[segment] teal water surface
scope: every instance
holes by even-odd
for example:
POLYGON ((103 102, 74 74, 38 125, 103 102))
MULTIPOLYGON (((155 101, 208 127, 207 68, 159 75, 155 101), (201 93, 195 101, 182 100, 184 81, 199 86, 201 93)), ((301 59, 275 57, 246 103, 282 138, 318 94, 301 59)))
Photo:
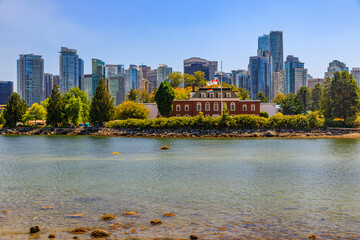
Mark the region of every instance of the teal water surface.
MULTIPOLYGON (((143 239, 159 237, 188 238, 192 233, 206 239, 271 239, 304 239, 313 233, 325 239, 360 239, 360 140, 354 139, 185 139, 97 137, 83 136, 0 136, 0 210, 9 212, 0 214, 0 239, 28 239, 28 229, 34 225, 40 225, 42 229, 41 239, 47 239, 48 233, 56 233, 58 239, 71 239, 73 235, 67 232, 75 227, 101 228, 112 232, 111 239, 134 237, 143 239), (108 212, 119 217, 111 222, 104 222, 98 219, 108 212), (128 228, 110 229, 111 224, 116 222, 123 223, 128 228), (126 211, 140 212, 134 217, 121 216, 126 211), (151 226, 151 219, 160 219, 164 224, 151 226), (161 215, 167 212, 175 213, 176 217, 166 218, 161 215), (156 150, 165 144, 171 146, 171 150, 156 150), (74 214, 82 214, 80 218, 70 217, 74 214), (45 205, 53 209, 42 210, 45 205), (116 151, 122 155, 111 155, 116 151)), ((91 239, 86 233, 79 239, 91 239)))

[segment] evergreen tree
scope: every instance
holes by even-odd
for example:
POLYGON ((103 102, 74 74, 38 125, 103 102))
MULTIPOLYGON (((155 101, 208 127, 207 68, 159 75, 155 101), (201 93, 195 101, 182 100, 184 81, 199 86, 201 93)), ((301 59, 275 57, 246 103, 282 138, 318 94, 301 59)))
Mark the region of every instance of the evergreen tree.
POLYGON ((57 85, 54 85, 53 89, 52 90, 51 95, 48 100, 47 110, 46 121, 47 124, 53 127, 57 127, 62 126, 63 122, 64 123, 66 124, 66 120, 64 116, 64 104, 63 97, 61 94, 57 85))
POLYGON ((305 113, 310 110, 311 106, 311 92, 309 88, 305 86, 301 86, 297 91, 296 96, 300 101, 302 106, 303 112, 304 113, 305 113))
POLYGON ((160 113, 163 117, 167 117, 171 116, 171 114, 173 107, 173 101, 175 97, 175 94, 172 88, 168 82, 166 81, 162 81, 155 95, 155 100, 157 104, 158 109, 160 113))
POLYGON ((17 123, 22 121, 23 116, 26 112, 28 107, 25 101, 26 100, 21 99, 20 97, 17 93, 13 93, 10 97, 4 110, 3 116, 5 120, 5 126, 8 127, 15 127, 17 123))
POLYGON ((360 105, 359 101, 360 99, 359 92, 359 88, 356 81, 353 79, 352 75, 345 71, 341 72, 335 72, 334 77, 326 87, 325 86, 322 102, 322 108, 324 115, 326 119, 336 118, 340 118, 347 122, 356 116, 360 109, 360 105))
POLYGON ((262 102, 260 103, 268 103, 269 101, 267 96, 266 98, 264 93, 260 91, 261 92, 259 92, 256 94, 256 98, 262 102))
POLYGON ((134 89, 132 88, 126 96, 127 101, 132 101, 136 102, 138 98, 138 92, 134 89))
POLYGON ((292 93, 288 93, 290 94, 287 94, 285 99, 280 103, 281 112, 285 115, 294 115, 301 114, 303 111, 301 101, 292 93))
POLYGON ((313 89, 312 90, 311 95, 311 99, 312 111, 318 111, 320 110, 321 98, 323 90, 321 85, 319 84, 321 83, 317 83, 313 89))
POLYGON ((113 100, 110 95, 105 84, 104 79, 100 79, 93 98, 91 103, 90 112, 89 117, 90 115, 90 122, 94 125, 98 125, 102 126, 104 122, 110 121, 113 117, 114 113, 114 109, 113 100))

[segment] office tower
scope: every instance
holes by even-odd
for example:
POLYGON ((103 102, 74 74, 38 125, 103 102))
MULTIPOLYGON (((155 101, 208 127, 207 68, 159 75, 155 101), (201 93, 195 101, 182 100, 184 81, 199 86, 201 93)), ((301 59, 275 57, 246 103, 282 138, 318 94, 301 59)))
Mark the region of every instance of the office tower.
POLYGON ((126 78, 125 73, 120 73, 118 74, 109 76, 106 80, 107 85, 110 96, 113 98, 113 104, 116 106, 122 103, 125 99, 127 93, 126 90, 126 78))
POLYGON ((89 96, 87 97, 92 98, 93 94, 92 86, 93 82, 93 78, 92 76, 94 75, 90 74, 85 74, 81 81, 81 90, 85 91, 85 93, 89 96))
POLYGON ((322 86, 324 82, 324 79, 322 78, 310 78, 312 79, 307 79, 307 87, 310 89, 314 88, 317 83, 321 84, 322 86))
POLYGON ((106 74, 105 63, 102 61, 98 59, 92 59, 92 96, 94 96, 96 88, 100 79, 104 79, 105 81, 106 74))
POLYGON ((285 68, 285 94, 287 94, 291 92, 294 93, 302 86, 306 86, 307 73, 307 69, 304 69, 304 63, 300 62, 298 58, 291 55, 290 55, 286 57, 285 68))
POLYGON ((157 75, 158 73, 157 80, 157 89, 160 85, 160 83, 167 79, 170 73, 172 73, 172 68, 167 66, 168 65, 163 64, 159 64, 159 67, 157 69, 157 75))
POLYGON ((45 97, 44 97, 45 99, 51 96, 51 94, 54 84, 54 79, 52 74, 48 73, 44 73, 44 82, 45 88, 44 93, 45 97))
POLYGON ((275 96, 280 93, 284 93, 286 91, 284 90, 285 84, 285 72, 286 71, 282 70, 279 72, 273 72, 272 75, 272 83, 271 88, 272 88, 270 100, 274 99, 275 96))
POLYGON ((232 78, 230 73, 220 72, 222 71, 219 71, 215 72, 215 79, 217 79, 223 83, 226 83, 230 85, 232 84, 232 78))
POLYGON ((13 92, 13 82, 9 81, 0 81, 0 105, 6 105, 8 101, 8 100, 13 92))
POLYGON ((25 100, 29 107, 35 103, 39 103, 44 100, 44 61, 40 55, 26 54, 22 54, 17 61, 17 91, 21 98, 25 100))
POLYGON ((184 73, 190 74, 194 74, 194 72, 199 71, 201 71, 205 73, 205 79, 209 81, 214 80, 215 72, 218 71, 218 65, 217 61, 210 61, 196 57, 188 59, 184 59, 184 73))
POLYGON ((335 72, 339 71, 340 72, 345 71, 349 72, 349 68, 346 65, 346 64, 338 60, 333 60, 333 61, 329 63, 329 67, 327 68, 327 72, 325 72, 325 79, 329 78, 333 78, 335 72))
POLYGON ((267 58, 262 56, 254 56, 249 58, 249 64, 250 86, 250 91, 249 91, 251 99, 255 99, 258 92, 263 92, 265 95, 265 97, 270 97, 270 66, 267 58))
POLYGON ((264 36, 259 36, 258 39, 258 52, 257 56, 263 56, 263 52, 266 51, 270 52, 270 36, 266 34, 262 35, 264 36))
POLYGON ((142 89, 148 91, 146 92, 151 92, 151 84, 149 80, 148 79, 148 72, 151 71, 151 67, 145 65, 141 65, 140 64, 139 69, 141 75, 142 83, 142 89))
POLYGON ((126 94, 132 89, 138 90, 138 89, 142 90, 141 87, 141 74, 137 65, 131 64, 127 70, 125 72, 126 82, 126 86, 125 88, 126 94))
POLYGON ((157 69, 152 69, 154 70, 150 70, 148 73, 148 80, 150 85, 150 89, 153 90, 157 88, 157 69))
POLYGON ((60 75, 60 89, 63 93, 75 87, 79 87, 80 85, 80 81, 84 73, 84 63, 82 59, 77 55, 77 50, 75 49, 70 49, 66 47, 61 47, 61 49, 59 59, 60 67, 59 71, 60 75))
POLYGON ((353 78, 357 83, 360 88, 360 68, 352 68, 351 73, 353 76, 353 78))
POLYGON ((110 76, 117 75, 123 73, 124 73, 124 65, 122 64, 116 65, 110 64, 106 64, 105 66, 106 72, 105 76, 106 78, 110 76))
POLYGON ((266 51, 270 52, 272 58, 271 69, 272 72, 278 72, 284 69, 283 50, 283 35, 282 31, 271 31, 269 35, 265 34, 264 35, 259 37, 258 40, 258 56, 264 56, 264 51, 266 51))
POLYGON ((242 88, 249 91, 250 89, 249 76, 248 71, 244 70, 232 70, 232 85, 234 85, 238 87, 238 88, 242 88))

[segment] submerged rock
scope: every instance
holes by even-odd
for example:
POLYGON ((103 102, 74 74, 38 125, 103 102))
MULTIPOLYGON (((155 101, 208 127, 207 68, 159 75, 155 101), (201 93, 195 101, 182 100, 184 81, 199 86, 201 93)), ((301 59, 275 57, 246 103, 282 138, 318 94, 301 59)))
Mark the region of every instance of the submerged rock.
POLYGON ((319 239, 319 237, 318 237, 314 234, 312 234, 307 237, 312 240, 319 239))
POLYGON ((77 234, 82 234, 87 232, 88 230, 85 228, 80 227, 78 228, 74 228, 74 229, 70 231, 70 233, 77 234))
POLYGON ((95 230, 91 232, 90 236, 94 238, 98 238, 109 237, 110 235, 110 233, 104 230, 100 229, 95 229, 95 230))
POLYGON ((100 218, 101 220, 106 221, 112 220, 118 218, 113 214, 105 214, 104 216, 100 218))
POLYGON ((122 215, 129 216, 133 216, 138 214, 138 212, 132 211, 127 211, 129 212, 124 212, 124 214, 122 215))
POLYGON ((69 215, 66 217, 71 218, 80 218, 84 216, 83 214, 71 214, 73 215, 69 215))
POLYGON ((157 225, 162 224, 162 221, 158 219, 153 219, 155 220, 151 220, 151 224, 153 225, 157 225))
POLYGON ((121 155, 123 153, 116 152, 111 153, 114 155, 121 155))
POLYGON ((30 232, 31 234, 40 232, 40 226, 36 225, 37 226, 34 226, 30 228, 30 232))
POLYGON ((157 149, 162 150, 168 150, 171 148, 167 145, 163 146, 157 149))
POLYGON ((56 235, 54 234, 49 234, 48 238, 51 239, 56 238, 56 235))
POLYGON ((164 213, 163 216, 168 217, 173 217, 176 215, 172 213, 164 213))
POLYGON ((197 240, 199 238, 195 235, 190 235, 189 239, 192 240, 197 240))

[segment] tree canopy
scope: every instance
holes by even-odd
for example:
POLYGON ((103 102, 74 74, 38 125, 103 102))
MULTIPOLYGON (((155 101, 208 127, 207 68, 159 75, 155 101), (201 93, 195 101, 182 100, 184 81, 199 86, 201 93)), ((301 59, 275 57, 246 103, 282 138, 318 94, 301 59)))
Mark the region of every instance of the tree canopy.
POLYGON ((283 101, 281 101, 280 106, 281 112, 285 115, 294 115, 301 114, 303 111, 301 101, 292 93, 288 93, 283 101))
POLYGON ((319 111, 321 106, 321 99, 323 90, 321 84, 319 83, 317 83, 314 87, 311 92, 311 101, 312 111, 319 111))
POLYGON ((47 114, 46 110, 44 106, 37 104, 39 103, 34 103, 29 110, 28 109, 23 117, 23 121, 26 122, 30 120, 35 120, 35 122, 38 120, 45 120, 46 118, 46 114, 47 114))
POLYGON ((130 90, 126 96, 126 101, 132 101, 136 102, 137 101, 139 96, 138 97, 138 93, 137 90, 136 90, 132 88, 131 90, 130 88, 130 90))
POLYGON ((191 75, 189 74, 184 74, 184 79, 188 86, 192 86, 192 91, 195 91, 195 87, 199 87, 200 86, 202 87, 206 85, 205 73, 201 71, 196 71, 198 72, 193 72, 195 73, 191 75))
POLYGON ((86 93, 79 88, 75 87, 64 94, 65 114, 66 118, 70 121, 75 125, 77 125, 81 122, 86 122, 89 120, 90 102, 86 93))
POLYGON ((297 90, 296 97, 300 100, 304 114, 305 113, 311 109, 311 91, 308 87, 304 86, 302 86, 297 90))
POLYGON ((260 91, 261 92, 259 92, 256 94, 256 98, 262 102, 260 103, 268 103, 269 101, 267 96, 266 98, 264 93, 260 91))
POLYGON ((155 99, 159 111, 162 116, 167 117, 171 116, 171 114, 173 107, 173 101, 175 97, 175 94, 172 88, 168 82, 166 81, 162 81, 155 95, 155 99))
POLYGON ((184 77, 182 73, 180 72, 173 72, 169 74, 168 79, 169 82, 172 88, 178 88, 183 81, 184 77))
POLYGON ((14 92, 10 97, 5 108, 3 113, 3 117, 5 120, 5 126, 8 127, 15 127, 17 123, 22 121, 22 117, 26 112, 28 107, 25 101, 26 100, 21 99, 19 95, 18 94, 14 92))
POLYGON ((47 111, 46 121, 48 125, 55 127, 62 125, 62 123, 66 123, 65 119, 64 118, 65 113, 64 112, 64 104, 63 97, 59 90, 59 87, 56 85, 54 85, 51 95, 49 98, 48 102, 47 111))
POLYGON ((122 120, 133 118, 136 119, 146 119, 148 116, 150 111, 146 108, 144 104, 138 103, 131 101, 126 101, 116 107, 115 110, 115 119, 122 120))

